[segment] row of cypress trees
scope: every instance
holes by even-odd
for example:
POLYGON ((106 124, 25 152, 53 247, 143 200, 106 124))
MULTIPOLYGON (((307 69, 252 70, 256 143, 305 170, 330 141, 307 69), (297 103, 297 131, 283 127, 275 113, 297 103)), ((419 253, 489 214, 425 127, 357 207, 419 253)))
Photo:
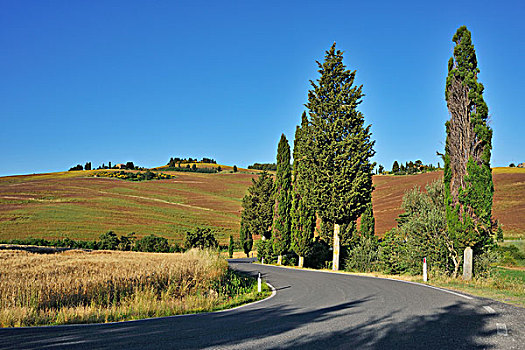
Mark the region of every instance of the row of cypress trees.
MULTIPOLYGON (((300 125, 296 129, 293 152, 293 168, 290 163, 290 147, 284 134, 278 143, 276 182, 265 172, 255 181, 243 201, 241 228, 241 240, 247 253, 253 246, 252 235, 257 234, 264 240, 271 240, 271 248, 281 264, 283 254, 293 250, 299 257, 299 265, 302 266, 312 244, 317 219, 321 221, 320 237, 333 245, 332 269, 339 270, 341 230, 366 237, 373 235, 372 184, 374 142, 371 138, 370 125, 365 125, 364 116, 357 108, 363 96, 362 87, 354 84, 356 72, 348 70, 343 63, 343 52, 336 50, 335 42, 326 53, 323 63, 318 62, 320 78, 312 82, 308 95, 307 111, 303 112, 300 125), (360 231, 356 231, 356 221, 363 214, 360 231), (327 225, 333 234, 326 234, 327 225)), ((451 118, 446 124, 447 136, 444 158, 444 186, 447 229, 442 238, 448 243, 448 258, 454 265, 453 275, 457 275, 461 261, 460 250, 471 247, 479 252, 491 245, 494 222, 492 215, 493 182, 490 165, 492 130, 488 124, 488 108, 483 99, 484 86, 476 80, 479 70, 470 31, 463 25, 452 38, 455 44, 454 53, 449 63, 445 95, 451 118)))
POLYGON ((336 50, 335 42, 326 53, 323 63, 318 62, 320 78, 311 82, 312 89, 308 93, 307 111, 303 113, 301 123, 296 130, 293 153, 294 159, 292 173, 290 145, 283 134, 278 144, 277 157, 277 169, 271 197, 259 191, 271 187, 271 177, 264 172, 253 184, 243 201, 243 211, 241 223, 241 240, 245 249, 252 245, 251 234, 259 234, 265 239, 271 238, 273 253, 278 256, 278 264, 281 264, 283 254, 292 250, 299 256, 299 265, 303 266, 304 258, 313 242, 314 230, 317 216, 326 222, 333 223, 333 270, 339 270, 340 242, 340 227, 355 222, 371 202, 373 164, 369 159, 375 154, 369 125, 365 127, 363 114, 357 110, 363 96, 362 87, 354 84, 356 72, 348 70, 343 63, 343 52, 336 50), (272 205, 271 217, 268 202, 272 205))

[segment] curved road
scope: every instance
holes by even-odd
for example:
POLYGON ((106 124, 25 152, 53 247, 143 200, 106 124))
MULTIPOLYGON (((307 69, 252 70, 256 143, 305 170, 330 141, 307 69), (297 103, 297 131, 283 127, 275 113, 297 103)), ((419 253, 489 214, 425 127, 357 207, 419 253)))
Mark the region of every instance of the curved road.
POLYGON ((486 299, 480 299, 414 284, 390 280, 252 264, 247 260, 234 260, 229 262, 234 269, 254 274, 260 271, 265 279, 278 290, 275 296, 267 300, 226 312, 181 316, 108 324, 60 326, 10 329, 0 329, 0 349, 12 349, 107 348, 146 349, 266 349, 270 348, 319 349, 476 349, 525 349, 525 309, 511 306, 486 299))

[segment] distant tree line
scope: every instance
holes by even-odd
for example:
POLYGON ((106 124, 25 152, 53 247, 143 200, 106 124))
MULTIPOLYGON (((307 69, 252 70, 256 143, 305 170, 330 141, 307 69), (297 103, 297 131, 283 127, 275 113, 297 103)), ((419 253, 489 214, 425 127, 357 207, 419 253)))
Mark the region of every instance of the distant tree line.
POLYGON ((152 234, 138 239, 134 232, 119 236, 112 231, 109 231, 100 235, 98 240, 83 241, 68 238, 52 240, 38 238, 16 239, 0 241, 2 244, 25 245, 30 245, 48 247, 56 247, 76 249, 103 250, 111 250, 164 253, 182 252, 188 249, 194 248, 198 248, 202 249, 209 248, 215 249, 219 247, 214 231, 208 228, 198 227, 187 232, 182 246, 163 237, 152 234))
MULTIPOLYGON (((133 162, 129 161, 124 164, 120 164, 114 165, 110 162, 106 166, 103 162, 97 169, 98 170, 109 169, 116 169, 137 170, 145 170, 145 168, 141 167, 135 166, 133 162)), ((92 164, 91 162, 87 162, 83 167, 80 163, 75 166, 70 168, 69 171, 73 171, 92 170, 92 164)))
POLYGON ((204 157, 199 161, 196 157, 195 159, 190 157, 188 158, 172 157, 167 164, 170 167, 176 167, 180 165, 178 164, 185 163, 197 163, 197 162, 209 164, 216 164, 215 160, 211 158, 204 157))
POLYGON ((116 178, 124 180, 133 181, 144 181, 153 180, 170 179, 176 177, 168 174, 152 172, 148 169, 145 173, 139 172, 128 172, 124 171, 112 172, 96 172, 90 176, 97 177, 105 177, 116 178))
POLYGON ((174 167, 170 166, 166 168, 162 168, 163 171, 169 171, 186 172, 207 173, 217 173, 222 171, 222 169, 219 165, 217 168, 209 168, 207 167, 203 168, 199 168, 195 163, 190 166, 190 164, 187 164, 183 167, 181 163, 179 163, 174 167))
POLYGON ((277 164, 275 163, 254 163, 253 165, 249 165, 248 168, 249 169, 257 170, 272 171, 276 171, 277 169, 277 164))
POLYGON ((415 162, 411 161, 405 162, 405 164, 394 161, 390 173, 394 175, 407 175, 435 171, 441 169, 439 161, 436 168, 433 164, 425 164, 420 160, 416 160, 415 162))

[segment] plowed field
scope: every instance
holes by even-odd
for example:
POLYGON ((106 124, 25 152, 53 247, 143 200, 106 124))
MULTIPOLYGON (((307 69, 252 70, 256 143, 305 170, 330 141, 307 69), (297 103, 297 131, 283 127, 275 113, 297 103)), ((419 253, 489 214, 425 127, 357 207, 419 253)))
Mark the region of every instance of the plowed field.
MULTIPOLYGON (((211 174, 170 172, 176 179, 136 182, 132 182, 110 178, 87 177, 91 172, 84 171, 7 177, 0 178, 0 239, 25 238, 29 237, 48 238, 95 239, 102 233, 112 230, 118 234, 135 232, 139 237, 154 233, 170 239, 182 240, 185 231, 197 226, 215 227, 222 243, 226 243, 230 234, 238 236, 242 198, 255 175, 244 173, 229 173, 211 174)), ((525 237, 525 169, 509 168, 495 168, 493 172, 495 187, 493 215, 501 221, 506 237, 525 237)), ((417 185, 424 189, 425 184, 441 177, 442 171, 408 176, 374 176, 375 189, 373 199, 377 234, 381 236, 388 230, 396 225, 395 219, 401 212, 400 207, 403 193, 417 185)))

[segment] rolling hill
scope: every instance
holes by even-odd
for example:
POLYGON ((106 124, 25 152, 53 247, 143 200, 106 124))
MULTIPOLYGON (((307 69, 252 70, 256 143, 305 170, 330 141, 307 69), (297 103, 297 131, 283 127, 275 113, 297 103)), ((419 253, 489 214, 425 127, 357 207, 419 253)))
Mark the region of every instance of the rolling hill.
MULTIPOLYGON (((226 243, 230 234, 238 237, 242 198, 255 175, 247 172, 224 172, 216 174, 169 172, 175 179, 133 182, 111 178, 91 177, 95 171, 75 171, 67 172, 4 177, 0 178, 0 239, 27 238, 48 238, 95 239, 102 233, 112 230, 119 235, 134 232, 140 237, 152 233, 171 239, 182 240, 185 232, 197 226, 208 226, 216 229, 222 243, 226 243)), ((506 237, 525 237, 525 169, 511 168, 495 168, 493 172, 495 186, 494 209, 493 214, 502 223, 506 237)), ((394 176, 388 175, 374 176, 375 189, 373 199, 377 234, 381 236, 396 224, 395 219, 401 212, 400 206, 404 192, 416 186, 421 186, 442 176, 441 171, 407 176, 394 176)))

